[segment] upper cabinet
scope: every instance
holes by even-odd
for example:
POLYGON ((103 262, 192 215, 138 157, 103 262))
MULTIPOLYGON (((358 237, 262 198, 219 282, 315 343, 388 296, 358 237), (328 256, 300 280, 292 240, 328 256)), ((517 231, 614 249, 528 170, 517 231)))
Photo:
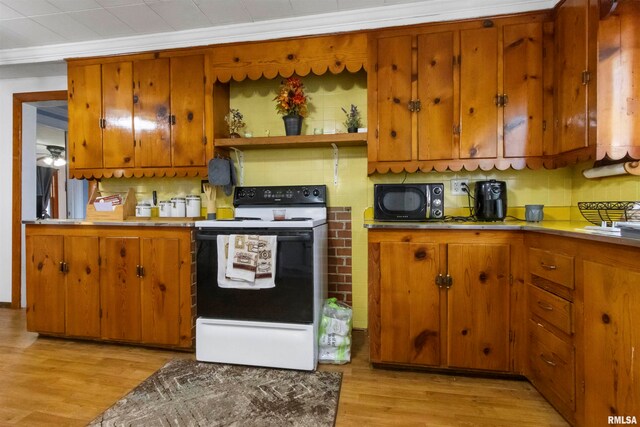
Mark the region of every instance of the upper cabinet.
MULTIPOLYGON (((637 27, 640 20, 640 1, 621 0, 613 4, 618 6, 613 13, 599 23, 598 41, 599 53, 597 68, 598 72, 598 99, 597 112, 598 118, 597 135, 598 143, 597 160, 608 158, 618 160, 628 155, 635 159, 640 159, 640 72, 640 32, 637 27)), ((602 8, 602 12, 608 12, 609 8, 602 8)))
POLYGON ((556 11, 555 26, 555 43, 556 105, 556 126, 557 138, 556 153, 564 153, 595 145, 596 105, 596 39, 598 12, 597 3, 592 0, 565 0, 556 11))
POLYGON ((369 172, 452 170, 498 167, 502 169, 509 167, 522 168, 528 165, 540 165, 547 132, 552 133, 546 122, 545 108, 552 108, 552 103, 544 100, 552 97, 552 84, 544 82, 553 75, 543 72, 546 14, 531 14, 515 18, 427 26, 405 30, 382 31, 370 36, 370 56, 373 67, 369 75, 369 172))
POLYGON ((77 178, 84 177, 120 176, 187 175, 206 174, 207 142, 205 119, 207 112, 205 101, 206 96, 205 59, 203 54, 184 56, 160 57, 145 55, 132 58, 126 61, 105 60, 101 63, 70 63, 68 71, 69 103, 69 141, 70 175, 77 178))

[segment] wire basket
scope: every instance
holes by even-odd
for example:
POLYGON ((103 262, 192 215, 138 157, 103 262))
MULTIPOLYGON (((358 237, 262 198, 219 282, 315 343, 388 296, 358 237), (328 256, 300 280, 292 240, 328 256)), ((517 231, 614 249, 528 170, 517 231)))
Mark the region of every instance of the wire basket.
POLYGON ((612 226, 612 222, 629 221, 640 221, 640 201, 610 201, 608 202, 578 202, 578 208, 585 219, 595 225, 601 225, 604 220, 608 226, 612 226))

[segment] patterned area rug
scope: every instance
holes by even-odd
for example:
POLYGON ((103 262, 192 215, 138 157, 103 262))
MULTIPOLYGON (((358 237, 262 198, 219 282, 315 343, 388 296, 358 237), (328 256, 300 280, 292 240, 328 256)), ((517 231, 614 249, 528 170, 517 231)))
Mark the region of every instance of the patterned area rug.
POLYGON ((91 422, 90 426, 302 426, 334 426, 342 375, 334 372, 306 372, 206 363, 187 360, 173 360, 143 382, 127 395, 91 422))

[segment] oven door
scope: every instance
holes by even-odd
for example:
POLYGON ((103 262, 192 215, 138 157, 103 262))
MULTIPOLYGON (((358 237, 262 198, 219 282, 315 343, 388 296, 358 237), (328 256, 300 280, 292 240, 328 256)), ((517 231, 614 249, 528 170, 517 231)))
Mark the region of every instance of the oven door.
POLYGON ((313 323, 314 303, 313 229, 264 229, 202 229, 197 232, 197 316, 203 318, 233 320, 309 324, 313 323), (218 262, 217 237, 231 234, 277 235, 275 288, 253 290, 221 288, 217 283, 218 262))

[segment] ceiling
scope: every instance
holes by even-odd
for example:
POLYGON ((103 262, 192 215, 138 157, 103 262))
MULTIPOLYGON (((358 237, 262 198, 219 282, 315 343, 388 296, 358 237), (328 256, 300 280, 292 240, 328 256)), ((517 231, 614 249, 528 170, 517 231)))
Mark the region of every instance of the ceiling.
POLYGON ((56 61, 68 56, 92 56, 153 49, 200 45, 228 41, 254 40, 378 27, 491 15, 549 8, 558 0, 225 0, 0 0, 0 64, 56 61))

